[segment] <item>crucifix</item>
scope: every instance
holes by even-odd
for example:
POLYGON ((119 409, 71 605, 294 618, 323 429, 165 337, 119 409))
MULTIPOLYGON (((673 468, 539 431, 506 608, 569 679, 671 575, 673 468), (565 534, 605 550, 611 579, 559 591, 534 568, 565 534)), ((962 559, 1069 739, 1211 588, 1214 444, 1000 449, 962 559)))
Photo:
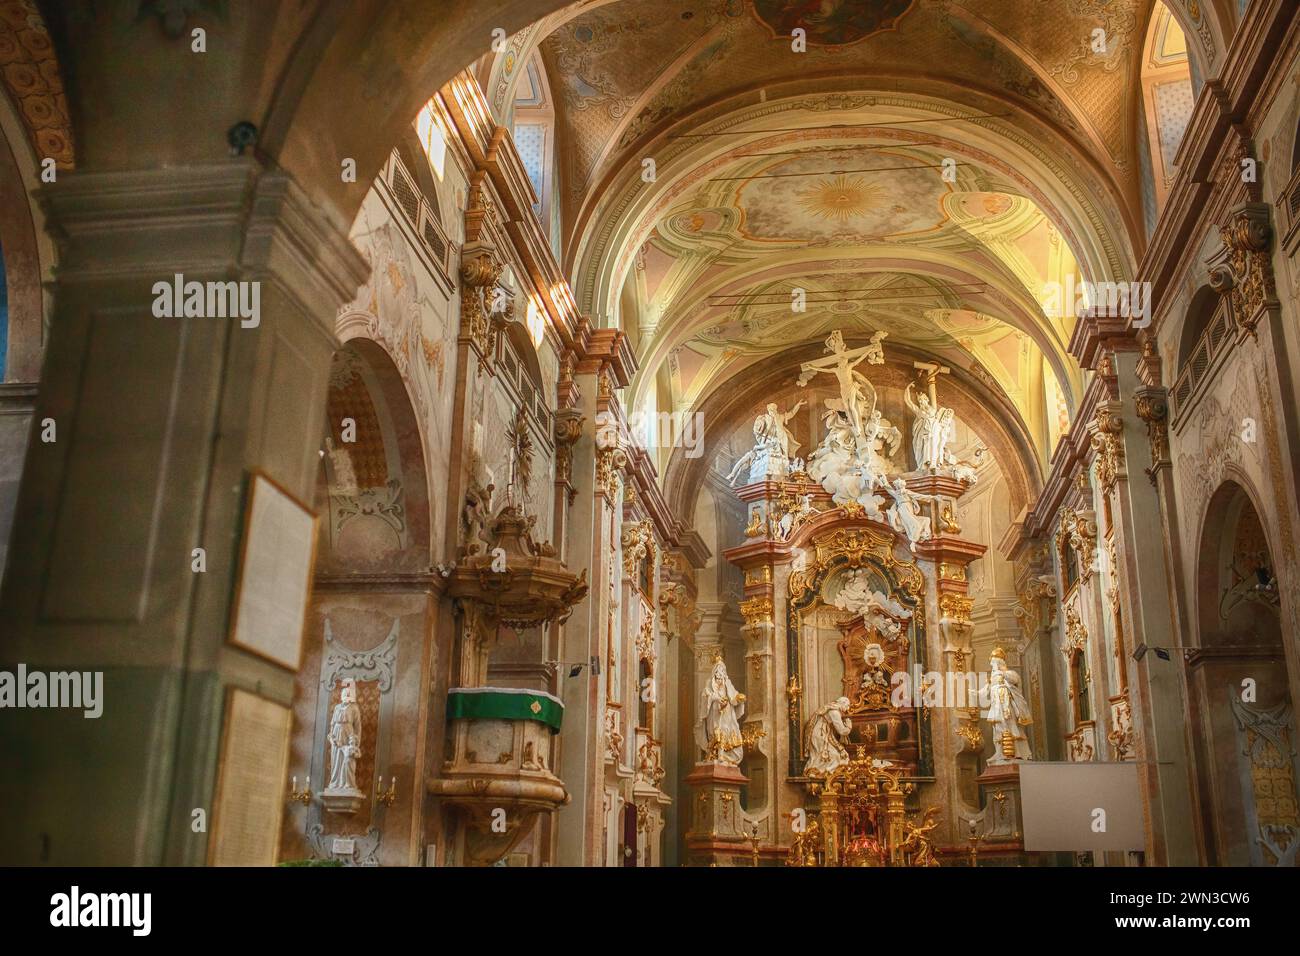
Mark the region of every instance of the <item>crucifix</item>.
POLYGON ((864 361, 870 362, 880 351, 878 339, 873 339, 873 344, 852 350, 847 350, 840 330, 835 330, 827 337, 825 350, 827 357, 801 364, 797 384, 803 388, 816 375, 822 373, 834 374, 839 384, 840 398, 824 400, 829 411, 842 411, 847 419, 860 455, 867 454, 867 444, 864 438, 864 427, 876 405, 876 392, 869 380, 855 368, 864 361))
POLYGON ((918 378, 924 378, 928 391, 928 395, 932 408, 939 408, 936 384, 938 375, 950 373, 951 369, 938 363, 914 361, 913 366, 919 371, 918 378))

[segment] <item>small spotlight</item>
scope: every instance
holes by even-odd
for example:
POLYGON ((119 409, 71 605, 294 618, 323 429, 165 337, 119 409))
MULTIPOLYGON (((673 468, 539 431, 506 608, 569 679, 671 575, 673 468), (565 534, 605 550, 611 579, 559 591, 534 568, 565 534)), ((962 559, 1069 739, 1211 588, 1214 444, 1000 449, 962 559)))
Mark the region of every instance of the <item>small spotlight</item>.
POLYGON ((1169 661, 1171 658, 1169 652, 1163 648, 1156 647, 1152 649, 1158 658, 1165 661, 1169 661))
POLYGON ((579 677, 584 665, 580 663, 577 664, 574 664, 570 667, 568 675, 571 678, 579 677))
POLYGON ((1148 650, 1148 646, 1144 643, 1140 643, 1135 649, 1132 655, 1132 659, 1136 662, 1140 662, 1144 657, 1148 650))

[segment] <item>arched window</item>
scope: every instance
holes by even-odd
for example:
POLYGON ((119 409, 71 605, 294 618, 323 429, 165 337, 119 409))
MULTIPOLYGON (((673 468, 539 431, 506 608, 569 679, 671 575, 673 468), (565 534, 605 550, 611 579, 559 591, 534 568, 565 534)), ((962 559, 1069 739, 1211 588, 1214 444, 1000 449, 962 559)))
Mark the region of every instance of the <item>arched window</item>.
MULTIPOLYGON (((1153 205, 1156 212, 1162 209, 1177 172, 1174 161, 1194 107, 1195 97, 1185 36, 1165 4, 1158 1, 1153 10, 1144 47, 1141 76, 1146 134, 1146 158, 1143 188, 1149 209, 1153 205)), ((1147 228, 1154 229, 1154 217, 1150 217, 1147 228)))
POLYGON ((1202 287, 1194 296, 1185 318, 1179 346, 1177 370, 1181 372, 1192 355, 1199 340, 1210 324, 1221 297, 1209 287, 1202 287))
POLYGON ((514 142, 538 199, 533 209, 557 252, 558 232, 553 200, 557 173, 555 169, 555 112, 545 69, 539 54, 534 52, 518 82, 512 110, 511 123, 514 142))

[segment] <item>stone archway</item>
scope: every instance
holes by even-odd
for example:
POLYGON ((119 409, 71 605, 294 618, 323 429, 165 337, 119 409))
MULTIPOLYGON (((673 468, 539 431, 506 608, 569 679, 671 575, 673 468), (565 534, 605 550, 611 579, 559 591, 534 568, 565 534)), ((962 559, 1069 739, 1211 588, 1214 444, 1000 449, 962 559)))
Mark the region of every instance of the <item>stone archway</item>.
MULTIPOLYGON (((394 826, 409 827, 422 808, 419 799, 377 800, 378 792, 409 793, 425 775, 423 764, 431 752, 415 743, 420 727, 394 719, 394 715, 418 710, 434 676, 423 662, 438 628, 439 606, 428 570, 430 555, 431 496, 417 415, 396 365, 380 345, 366 338, 353 338, 335 352, 331 367, 314 508, 320 518, 315 574, 302 666, 295 678, 291 770, 298 779, 311 781, 317 797, 305 808, 291 801, 283 816, 280 858, 332 857, 335 839, 354 847, 351 863, 368 863, 380 858, 382 834, 394 826), (340 700, 344 682, 352 680, 361 714, 356 779, 362 795, 346 813, 320 795, 331 769, 330 714, 340 700)), ((430 715, 436 740, 441 740, 441 714, 430 715)))
POLYGON ((1204 520, 1197 564, 1196 624, 1199 645, 1185 652, 1192 721, 1190 732, 1196 752, 1197 784, 1202 810, 1205 862, 1211 865, 1294 865, 1300 842, 1300 817, 1297 813, 1294 710, 1288 686, 1273 550, 1248 490, 1229 479, 1211 497, 1204 520))

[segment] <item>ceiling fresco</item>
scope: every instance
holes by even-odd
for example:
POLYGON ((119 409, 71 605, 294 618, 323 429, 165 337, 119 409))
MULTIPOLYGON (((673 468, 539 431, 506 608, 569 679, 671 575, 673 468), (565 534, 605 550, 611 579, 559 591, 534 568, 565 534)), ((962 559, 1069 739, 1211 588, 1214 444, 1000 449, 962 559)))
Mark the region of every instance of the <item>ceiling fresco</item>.
POLYGON ((643 361, 650 366, 668 360, 673 394, 688 403, 753 359, 827 334, 836 326, 865 335, 883 329, 896 341, 964 365, 979 364, 1014 401, 1041 387, 1041 373, 1024 355, 1057 350, 1061 359, 1073 324, 1068 312, 1050 319, 1038 309, 1037 290, 1078 268, 1067 246, 1038 206, 993 172, 965 165, 946 183, 939 153, 921 145, 906 148, 842 147, 832 142, 773 152, 755 151, 739 161, 745 172, 710 177, 662 216, 638 256, 634 279, 639 295, 643 361), (792 311, 795 290, 803 290, 807 311, 792 311))
POLYGON ((863 146, 826 151, 811 149, 806 154, 776 161, 738 179, 733 202, 740 212, 739 235, 757 241, 812 242, 846 236, 858 240, 867 237, 884 238, 934 231, 947 220, 942 201, 950 191, 936 170, 904 153, 863 146))
POLYGON ((626 0, 584 8, 541 43, 552 72, 561 78, 572 152, 569 180, 571 205, 628 148, 701 106, 728 95, 746 96, 793 78, 830 73, 874 77, 918 75, 946 81, 956 88, 979 88, 1032 111, 1080 137, 1120 183, 1132 185, 1135 143, 1128 123, 1143 42, 1139 29, 1151 0, 901 0, 626 0), (791 29, 806 29, 807 51, 791 50, 791 29), (1097 26, 1106 31, 1105 53, 1098 55, 1091 44, 1097 26))
POLYGON ((914 6, 915 0, 751 0, 750 8, 759 21, 770 29, 775 38, 789 38, 795 28, 804 29, 810 45, 839 46, 853 44, 883 31, 894 29, 899 19, 914 6))
POLYGON ((1144 39, 1154 0, 587 0, 549 18, 527 42, 542 56, 554 93, 561 188, 557 198, 567 271, 579 303, 597 325, 617 324, 630 334, 642 369, 628 399, 686 410, 753 364, 841 329, 850 337, 887 332, 886 342, 967 370, 1015 405, 1046 459, 1063 415, 1082 393, 1082 377, 1066 349, 1075 322, 1071 309, 1053 309, 1044 291, 1073 277, 1126 278, 1135 267, 1142 236, 1137 112, 1144 39), (807 299, 802 311, 790 305, 797 292, 807 299), (798 28, 807 48, 791 48, 798 28))

